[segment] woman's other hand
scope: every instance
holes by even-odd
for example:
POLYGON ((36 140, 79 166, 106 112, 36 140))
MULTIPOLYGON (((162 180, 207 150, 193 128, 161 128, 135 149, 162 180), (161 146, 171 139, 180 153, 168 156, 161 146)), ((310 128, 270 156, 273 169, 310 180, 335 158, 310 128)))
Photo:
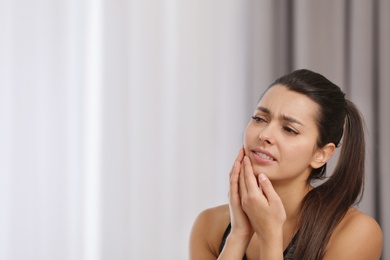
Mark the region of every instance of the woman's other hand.
POLYGON ((249 220, 246 214, 242 208, 242 198, 240 192, 240 184, 239 182, 241 178, 240 176, 243 175, 243 161, 245 154, 244 150, 245 149, 241 148, 235 161, 230 174, 229 204, 231 223, 232 228, 230 233, 238 238, 249 242, 254 232, 249 220))

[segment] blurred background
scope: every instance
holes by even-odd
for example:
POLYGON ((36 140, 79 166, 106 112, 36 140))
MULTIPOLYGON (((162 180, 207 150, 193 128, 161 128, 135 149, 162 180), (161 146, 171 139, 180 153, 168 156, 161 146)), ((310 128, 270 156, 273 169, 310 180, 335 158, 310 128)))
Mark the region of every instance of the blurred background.
POLYGON ((307 68, 321 73, 340 86, 363 113, 367 127, 367 171, 365 195, 359 208, 374 217, 381 224, 385 237, 383 259, 390 259, 390 211, 389 207, 390 129, 390 0, 274 0, 245 1, 167 0, 1 0, 0 8, 0 259, 11 260, 40 259, 44 260, 157 259, 188 259, 188 236, 195 218, 203 209, 227 203, 228 175, 234 159, 242 143, 243 131, 262 92, 276 78, 297 68, 307 68))

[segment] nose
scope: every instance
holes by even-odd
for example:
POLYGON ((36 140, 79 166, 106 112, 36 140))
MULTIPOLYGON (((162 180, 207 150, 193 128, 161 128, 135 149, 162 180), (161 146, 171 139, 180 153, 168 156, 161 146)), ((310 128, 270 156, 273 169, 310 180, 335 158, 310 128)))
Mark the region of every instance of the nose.
POLYGON ((269 124, 261 130, 259 134, 259 138, 262 143, 274 144, 274 131, 276 130, 273 130, 271 124, 269 124))

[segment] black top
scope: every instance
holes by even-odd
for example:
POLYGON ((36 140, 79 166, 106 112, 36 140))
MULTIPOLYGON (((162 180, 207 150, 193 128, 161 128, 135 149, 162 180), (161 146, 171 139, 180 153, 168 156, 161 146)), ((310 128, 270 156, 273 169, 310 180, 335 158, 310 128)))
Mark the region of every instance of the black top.
MULTIPOLYGON (((284 258, 282 259, 287 260, 292 260, 293 258, 293 254, 295 250, 296 246, 296 242, 297 234, 295 234, 295 235, 283 253, 284 258)), ((222 241, 220 245, 220 253, 224 247, 227 238, 230 233, 231 229, 231 223, 229 223, 229 224, 225 231, 223 235, 222 241)), ((247 259, 245 255, 243 256, 243 260, 245 260, 247 259)))

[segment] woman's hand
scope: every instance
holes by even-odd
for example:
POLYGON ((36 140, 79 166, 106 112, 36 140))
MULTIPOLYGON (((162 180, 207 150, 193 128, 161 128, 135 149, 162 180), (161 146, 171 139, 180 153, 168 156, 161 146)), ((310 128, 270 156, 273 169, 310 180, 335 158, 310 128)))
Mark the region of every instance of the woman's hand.
POLYGON ((277 244, 281 243, 281 249, 283 246, 283 225, 286 219, 286 213, 282 201, 274 189, 269 179, 263 174, 259 174, 258 178, 255 177, 251 163, 249 158, 246 155, 243 160, 242 172, 241 172, 239 181, 240 185, 240 189, 242 208, 248 217, 253 228, 259 239, 259 243, 270 244, 277 242, 277 244))
POLYGON ((231 234, 235 236, 240 239, 243 239, 249 243, 250 240, 254 232, 249 220, 246 214, 242 208, 242 198, 240 193, 239 182, 243 173, 243 161, 245 154, 244 150, 245 149, 241 148, 230 173, 230 181, 229 200, 229 204, 231 223, 231 234))
POLYGON ((226 243, 221 253, 218 258, 219 260, 226 259, 242 259, 252 237, 254 232, 249 220, 242 208, 241 200, 241 196, 239 192, 239 183, 240 175, 243 174, 242 169, 242 164, 244 156, 244 150, 245 149, 241 148, 230 173, 229 205, 231 228, 231 232, 227 238, 226 243))

